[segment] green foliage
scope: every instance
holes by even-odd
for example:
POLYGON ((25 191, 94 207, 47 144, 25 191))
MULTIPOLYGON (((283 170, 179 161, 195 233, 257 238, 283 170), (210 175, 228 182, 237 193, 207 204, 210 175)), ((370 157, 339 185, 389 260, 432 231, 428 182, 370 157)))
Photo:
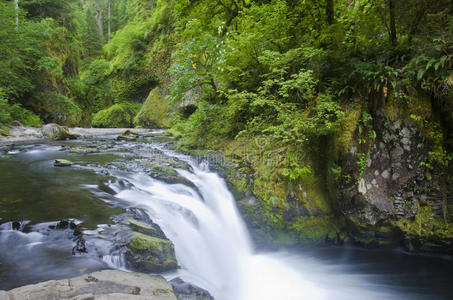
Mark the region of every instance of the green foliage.
POLYGON ((9 104, 7 99, 5 98, 3 93, 0 88, 0 127, 8 125, 11 121, 16 120, 20 121, 23 125, 28 126, 32 126, 39 127, 42 123, 39 117, 30 111, 26 109, 22 108, 20 104, 12 104, 14 105, 9 104))
POLYGON ((450 240, 453 233, 453 227, 451 224, 445 223, 437 216, 433 213, 429 206, 420 206, 414 220, 410 220, 402 219, 397 222, 397 226, 410 237, 416 236, 424 238, 432 238, 443 239, 450 240))
POLYGON ((133 127, 133 117, 137 114, 138 108, 137 104, 127 103, 121 103, 119 104, 115 104, 108 108, 100 111, 94 114, 92 122, 92 127, 113 128, 124 128, 133 127))
POLYGON ((143 127, 148 128, 168 128, 170 124, 169 124, 167 115, 168 111, 168 104, 167 100, 163 98, 159 92, 158 88, 154 88, 150 93, 148 97, 133 120, 134 125, 143 127))
POLYGON ((64 95, 56 93, 40 93, 38 96, 40 100, 35 102, 32 107, 34 111, 37 111, 42 117, 44 121, 48 123, 53 122, 64 125, 69 126, 75 126, 81 122, 83 115, 81 108, 75 103, 71 99, 64 95))

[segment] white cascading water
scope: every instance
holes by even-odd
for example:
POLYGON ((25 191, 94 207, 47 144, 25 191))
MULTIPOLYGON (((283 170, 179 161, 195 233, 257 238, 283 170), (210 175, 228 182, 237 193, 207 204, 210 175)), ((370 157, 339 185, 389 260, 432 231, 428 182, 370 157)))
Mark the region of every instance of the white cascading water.
POLYGON ((277 254, 255 254, 246 228, 236 207, 234 198, 227 188, 225 181, 216 174, 209 171, 206 165, 191 164, 193 171, 177 170, 179 174, 192 182, 198 189, 181 184, 168 184, 140 174, 123 178, 134 184, 136 188, 119 191, 116 197, 124 200, 133 206, 145 209, 154 222, 158 224, 175 246, 176 256, 181 268, 176 276, 208 290, 216 300, 255 300, 350 299, 394 299, 389 294, 383 295, 382 290, 378 292, 358 278, 350 275, 337 276, 325 267, 309 258, 303 258, 301 264, 301 256, 291 260, 286 254, 284 259, 277 254))

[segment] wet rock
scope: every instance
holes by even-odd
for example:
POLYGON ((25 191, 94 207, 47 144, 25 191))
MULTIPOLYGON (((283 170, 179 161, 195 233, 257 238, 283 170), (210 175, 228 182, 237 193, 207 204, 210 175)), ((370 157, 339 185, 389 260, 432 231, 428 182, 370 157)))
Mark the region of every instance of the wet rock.
POLYGON ((127 141, 132 142, 130 141, 135 141, 137 140, 137 136, 133 135, 121 135, 116 138, 117 141, 127 141))
POLYGON ((72 165, 73 163, 71 161, 63 159, 56 159, 54 163, 54 166, 59 167, 67 167, 72 165))
POLYGON ((127 130, 123 130, 121 133, 121 135, 125 136, 126 135, 134 135, 138 136, 139 134, 140 133, 136 130, 132 129, 125 129, 127 130))
POLYGON ((41 129, 41 131, 42 135, 50 138, 56 140, 64 140, 69 139, 73 140, 78 138, 78 135, 70 133, 70 132, 66 127, 53 123, 52 123, 44 125, 41 129))
POLYGON ((50 225, 49 228, 55 227, 53 228, 57 230, 62 230, 69 229, 74 230, 77 228, 77 224, 73 221, 75 220, 61 220, 63 221, 59 221, 55 226, 50 225))
POLYGON ((0 130, 0 136, 3 136, 10 137, 11 135, 8 131, 1 129, 0 130))
POLYGON ((133 232, 131 240, 126 246, 126 251, 125 255, 126 259, 126 266, 133 270, 143 272, 153 272, 153 273, 169 271, 177 268, 177 263, 174 250, 174 246, 171 241, 137 232, 133 232))
POLYGON ((70 149, 69 153, 85 154, 89 154, 98 153, 101 151, 98 148, 94 147, 90 147, 82 148, 84 147, 80 147, 78 148, 74 148, 70 149))
POLYGON ((156 273, 176 269, 177 265, 173 244, 165 235, 158 225, 154 223, 146 213, 141 208, 129 208, 126 213, 112 217, 112 220, 117 224, 109 226, 108 230, 103 230, 101 234, 105 240, 110 240, 113 246, 110 252, 114 252, 124 257, 127 269, 135 271, 150 273, 156 273))
POLYGON ((163 164, 155 162, 145 162, 145 172, 152 177, 156 179, 158 179, 168 183, 181 183, 185 184, 189 186, 193 186, 193 183, 178 174, 172 167, 163 165, 163 164))
POLYGON ((78 300, 86 299, 101 300, 143 300, 147 299, 162 300, 175 300, 177 299, 170 284, 165 279, 160 276, 152 276, 144 274, 126 272, 114 270, 105 270, 70 279, 60 280, 53 280, 17 288, 6 292, 0 292, 0 300, 21 299, 46 300, 55 299, 78 300))
POLYGON ((208 291, 193 285, 184 281, 180 277, 173 279, 170 282, 173 288, 173 290, 178 300, 214 300, 214 298, 210 295, 208 291))

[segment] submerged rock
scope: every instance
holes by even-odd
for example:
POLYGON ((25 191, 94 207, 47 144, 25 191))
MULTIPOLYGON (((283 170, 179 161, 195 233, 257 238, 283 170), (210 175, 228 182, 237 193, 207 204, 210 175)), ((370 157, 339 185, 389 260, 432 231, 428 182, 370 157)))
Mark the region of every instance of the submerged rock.
POLYGON ((152 276, 144 274, 126 272, 115 270, 105 270, 69 279, 61 280, 53 280, 31 285, 20 287, 6 292, 0 290, 0 300, 21 299, 47 300, 54 299, 80 300, 83 299, 98 300, 105 299, 114 300, 143 299, 164 300, 177 300, 170 284, 162 276, 152 276))
POLYGON ((193 285, 184 281, 180 277, 173 279, 170 282, 173 288, 173 290, 178 300, 214 300, 214 298, 210 295, 208 291, 193 285))
POLYGON ((54 166, 59 167, 64 167, 71 166, 73 163, 71 161, 63 159, 56 159, 54 165, 54 166))

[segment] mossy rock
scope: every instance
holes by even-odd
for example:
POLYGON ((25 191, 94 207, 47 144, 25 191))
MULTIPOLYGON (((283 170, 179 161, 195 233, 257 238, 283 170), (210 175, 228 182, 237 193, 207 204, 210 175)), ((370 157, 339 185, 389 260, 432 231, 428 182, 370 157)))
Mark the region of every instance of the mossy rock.
POLYGON ((141 126, 147 128, 166 128, 170 127, 169 119, 167 115, 168 105, 169 105, 168 100, 163 97, 160 93, 158 88, 154 88, 149 94, 146 100, 137 115, 134 119, 134 126, 141 126))
POLYGON ((4 136, 8 137, 12 135, 10 134, 9 133, 9 132, 5 130, 0 129, 0 136, 4 136))
POLYGON ((186 185, 193 186, 193 183, 178 174, 172 167, 163 165, 159 161, 155 162, 145 162, 146 173, 152 177, 156 179, 164 181, 164 182, 172 184, 177 183, 182 183, 186 185))
POLYGON ((59 167, 67 167, 72 165, 73 163, 71 161, 63 159, 56 159, 54 163, 54 166, 59 167))
POLYGON ((78 135, 70 133, 68 129, 65 127, 54 123, 50 123, 43 126, 41 129, 42 134, 45 136, 55 140, 64 140, 69 139, 73 140, 78 138, 78 135))
POLYGON ((130 129, 125 129, 127 130, 123 130, 121 133, 121 135, 134 135, 138 136, 139 134, 140 133, 136 130, 130 129))
POLYGON ((89 154, 98 153, 101 151, 98 148, 94 147, 89 147, 85 148, 81 147, 82 148, 73 148, 69 151, 70 153, 79 154, 89 154))
POLYGON ((117 137, 116 140, 121 141, 126 141, 130 142, 135 141, 137 140, 137 136, 133 135, 121 135, 117 137))
POLYGON ((164 239, 166 239, 165 235, 162 231, 159 226, 153 223, 151 224, 131 218, 130 218, 126 220, 126 221, 131 229, 135 231, 146 235, 164 239))
POLYGON ((142 272, 154 272, 154 273, 167 271, 176 269, 178 267, 175 255, 174 246, 171 241, 137 232, 133 232, 131 240, 126 246, 126 251, 125 255, 126 259, 126 266, 130 269, 142 272))

